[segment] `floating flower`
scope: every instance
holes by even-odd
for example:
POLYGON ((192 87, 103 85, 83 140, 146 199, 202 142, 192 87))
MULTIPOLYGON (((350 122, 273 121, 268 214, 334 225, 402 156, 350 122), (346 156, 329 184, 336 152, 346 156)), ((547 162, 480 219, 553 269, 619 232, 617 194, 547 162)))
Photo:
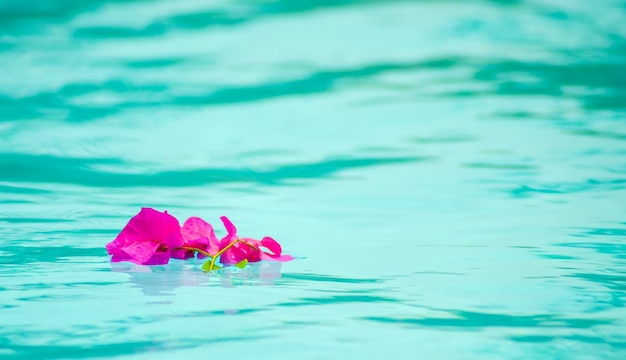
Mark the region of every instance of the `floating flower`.
POLYGON ((228 233, 225 237, 220 240, 220 250, 224 249, 230 244, 234 244, 221 255, 220 262, 226 265, 239 263, 241 261, 246 260, 249 262, 257 262, 263 260, 267 260, 283 262, 289 261, 295 259, 289 255, 282 255, 282 249, 279 243, 270 237, 265 237, 260 241, 255 239, 238 237, 236 227, 226 216, 222 216, 221 219, 228 233), (266 248, 269 252, 262 251, 261 247, 266 248))
POLYGON ((194 257, 197 253, 198 258, 210 257, 201 268, 208 271, 220 268, 215 264, 218 258, 223 265, 234 265, 241 268, 245 267, 248 262, 257 262, 263 260, 269 260, 282 262, 292 260, 291 256, 282 254, 282 249, 279 243, 269 237, 265 237, 261 240, 238 237, 236 228, 225 215, 221 219, 228 233, 224 238, 218 241, 212 226, 201 218, 191 217, 186 220, 182 228, 177 219, 166 212, 160 212, 151 208, 142 208, 140 212, 132 218, 115 240, 106 245, 107 252, 112 256, 111 262, 128 261, 143 265, 156 265, 168 263, 170 258, 187 259, 194 257), (269 251, 261 251, 262 247, 269 251))
POLYGON ((144 265, 154 265, 167 264, 171 257, 184 258, 188 255, 179 249, 183 244, 180 225, 176 218, 166 212, 160 212, 151 208, 142 208, 140 212, 132 218, 115 239, 106 245, 106 250, 112 257, 111 262, 129 261, 144 265))

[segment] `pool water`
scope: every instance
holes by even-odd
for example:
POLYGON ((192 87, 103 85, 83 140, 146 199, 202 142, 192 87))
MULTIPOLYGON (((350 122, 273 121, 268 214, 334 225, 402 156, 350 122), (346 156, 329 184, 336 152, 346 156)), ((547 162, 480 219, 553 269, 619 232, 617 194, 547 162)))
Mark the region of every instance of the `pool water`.
POLYGON ((98 0, 34 1, 0 0, 0 359, 184 359, 189 358, 292 359, 625 359, 626 353, 626 0, 469 1, 315 0, 147 1, 98 0), (286 263, 259 263, 240 271, 201 272, 201 262, 172 260, 167 266, 146 267, 125 263, 111 264, 104 247, 144 205, 179 217, 200 216, 213 223, 223 237, 219 216, 228 215, 245 237, 273 236, 296 260, 286 263))

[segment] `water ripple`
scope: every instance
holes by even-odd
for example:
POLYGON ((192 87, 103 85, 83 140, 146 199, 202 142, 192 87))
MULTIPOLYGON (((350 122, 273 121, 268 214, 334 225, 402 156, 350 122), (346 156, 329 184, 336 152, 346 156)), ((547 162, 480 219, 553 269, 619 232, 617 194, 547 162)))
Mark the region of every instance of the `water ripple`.
POLYGON ((626 42, 626 1, 473 0, 469 1, 396 0, 241 0, 205 2, 197 0, 76 0, 22 1, 0 1, 0 359, 118 358, 270 357, 371 359, 389 357, 389 349, 401 349, 396 358, 625 358, 626 260, 625 178, 626 42), (229 214, 242 227, 277 236, 289 254, 303 254, 290 263, 263 262, 204 274, 200 260, 172 260, 168 265, 151 267, 110 262, 104 248, 139 206, 155 206, 184 217, 229 214))
POLYGON ((523 328, 562 328, 585 329, 595 326, 611 324, 612 320, 606 319, 577 318, 560 316, 551 314, 525 315, 517 315, 475 312, 456 310, 446 311, 451 317, 400 318, 384 317, 366 317, 362 320, 372 321, 384 324, 399 324, 411 327, 443 327, 458 328, 459 330, 476 329, 483 329, 488 327, 523 328))
POLYGON ((350 169, 386 165, 421 162, 431 159, 426 157, 397 157, 332 159, 311 163, 304 163, 280 166, 272 170, 258 170, 246 168, 212 168, 183 171, 166 171, 147 174, 134 174, 107 172, 93 169, 97 164, 121 164, 123 160, 115 159, 71 158, 48 155, 38 155, 3 153, 0 157, 0 181, 60 183, 99 187, 155 186, 164 187, 196 186, 209 184, 231 182, 250 182, 265 185, 279 185, 288 180, 297 179, 317 179, 330 177, 338 172, 350 169))

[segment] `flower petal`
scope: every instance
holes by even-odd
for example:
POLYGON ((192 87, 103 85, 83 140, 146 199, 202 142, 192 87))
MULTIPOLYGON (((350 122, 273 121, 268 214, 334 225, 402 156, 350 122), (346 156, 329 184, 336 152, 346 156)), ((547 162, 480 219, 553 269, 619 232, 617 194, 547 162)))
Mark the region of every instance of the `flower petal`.
POLYGON ((294 257, 289 255, 274 255, 263 252, 261 252, 260 256, 261 260, 271 261, 284 262, 294 260, 294 257))
POLYGON ((274 254, 280 255, 282 253, 282 249, 280 244, 277 241, 270 237, 264 237, 260 242, 260 246, 262 246, 266 248, 272 252, 274 254))
POLYGON ((227 231, 229 236, 236 236, 237 230, 233 223, 225 216, 220 217, 220 218, 224 225, 227 231))
POLYGON ((162 213, 152 208, 142 208, 139 214, 132 218, 128 225, 134 227, 138 233, 144 236, 144 240, 148 240, 157 241, 173 247, 182 246, 182 237, 176 236, 168 239, 169 235, 180 233, 180 225, 177 219, 171 215, 166 211, 162 213), (169 239, 171 243, 166 243, 169 239))
POLYGON ((142 208, 140 212, 129 220, 128 224, 123 229, 114 240, 106 245, 107 252, 113 256, 112 261, 131 261, 140 264, 163 264, 168 262, 170 254, 170 249, 182 246, 183 240, 180 234, 180 226, 177 219, 166 212, 160 212, 151 208, 142 208))
POLYGON ((202 237, 207 237, 211 235, 215 236, 214 230, 211 225, 201 218, 197 217, 189 217, 184 223, 181 229, 181 233, 183 237, 186 242, 195 240, 202 237))
POLYGON ((283 262, 290 261, 294 259, 291 255, 282 255, 282 249, 280 245, 277 241, 270 237, 264 237, 260 242, 260 246, 264 247, 271 251, 271 253, 261 252, 260 256, 261 260, 267 260, 283 262))
POLYGON ((212 254, 219 252, 219 242, 211 225, 202 219, 197 217, 190 217, 185 222, 181 230, 184 242, 187 246, 198 248, 212 254))
POLYGON ((186 260, 194 257, 195 252, 191 250, 180 249, 176 249, 171 251, 170 256, 175 259, 186 260))
POLYGON ((144 241, 140 242, 132 242, 119 249, 124 253, 128 255, 132 260, 132 261, 140 264, 144 264, 148 263, 150 259, 154 256, 158 249, 161 244, 151 241, 144 241))
POLYGON ((180 228, 179 226, 179 230, 176 232, 171 233, 166 239, 165 243, 169 249, 173 249, 181 247, 184 245, 184 241, 182 236, 180 232, 180 228))
POLYGON ((127 261, 131 261, 132 259, 129 255, 123 252, 119 251, 111 254, 112 255, 111 262, 118 262, 127 261))
POLYGON ((230 265, 238 263, 244 260, 248 260, 249 262, 248 256, 249 258, 249 252, 245 248, 241 247, 241 243, 229 248, 229 249, 220 256, 220 263, 226 265, 230 265))
POLYGON ((147 261, 142 264, 145 265, 164 265, 168 263, 170 258, 170 253, 168 252, 157 252, 147 261))

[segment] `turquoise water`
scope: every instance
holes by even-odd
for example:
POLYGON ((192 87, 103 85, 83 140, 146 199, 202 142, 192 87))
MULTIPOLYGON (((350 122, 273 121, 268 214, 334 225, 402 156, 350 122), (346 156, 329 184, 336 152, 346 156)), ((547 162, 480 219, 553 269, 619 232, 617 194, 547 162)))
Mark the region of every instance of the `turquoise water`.
POLYGON ((626 1, 483 1, 356 1, 344 0, 130 1, 80 0, 34 1, 0 0, 0 359, 182 359, 187 358, 294 359, 624 359, 626 351, 626 1), (176 261, 160 268, 110 263, 104 247, 143 205, 168 211, 182 220, 195 214, 217 224, 220 215, 228 215, 246 237, 274 236, 296 260, 285 264, 265 263, 239 271, 204 274, 199 263, 176 261))

